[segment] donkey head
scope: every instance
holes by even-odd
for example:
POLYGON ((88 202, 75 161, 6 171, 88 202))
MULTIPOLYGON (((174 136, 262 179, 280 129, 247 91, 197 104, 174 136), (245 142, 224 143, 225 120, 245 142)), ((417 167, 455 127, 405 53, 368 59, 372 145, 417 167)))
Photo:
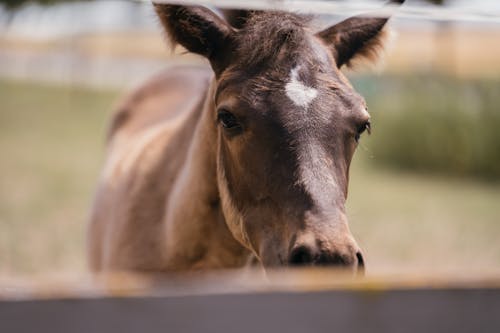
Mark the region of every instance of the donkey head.
POLYGON ((350 162, 362 133, 370 129, 370 117, 364 100, 352 87, 339 69, 361 58, 373 59, 381 47, 387 18, 353 17, 317 33, 308 28, 308 19, 298 15, 282 12, 252 12, 238 11, 230 24, 206 8, 157 4, 155 8, 170 38, 192 52, 208 58, 215 74, 216 88, 212 103, 217 145, 217 181, 223 213, 228 227, 236 239, 255 254, 266 267, 281 265, 335 265, 362 270, 364 264, 360 250, 349 230, 345 210, 350 162))

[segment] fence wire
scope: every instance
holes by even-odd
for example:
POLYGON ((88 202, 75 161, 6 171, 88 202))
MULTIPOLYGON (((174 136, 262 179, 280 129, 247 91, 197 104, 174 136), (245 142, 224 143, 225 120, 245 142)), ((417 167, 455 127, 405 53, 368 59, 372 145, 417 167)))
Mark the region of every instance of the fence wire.
MULTIPOLYGON (((247 9, 262 10, 280 10, 301 12, 309 14, 350 16, 368 12, 374 12, 378 15, 383 16, 387 16, 395 12, 397 18, 404 18, 416 20, 447 21, 455 21, 500 24, 500 9, 481 9, 480 2, 474 2, 476 8, 462 6, 458 7, 429 5, 425 6, 409 4, 407 3, 401 6, 397 5, 387 5, 382 9, 381 2, 369 1, 360 2, 344 1, 296 0, 185 0, 155 0, 152 2, 159 3, 210 6, 221 8, 247 9)), ((136 2, 151 3, 151 0, 131 0, 136 2)))

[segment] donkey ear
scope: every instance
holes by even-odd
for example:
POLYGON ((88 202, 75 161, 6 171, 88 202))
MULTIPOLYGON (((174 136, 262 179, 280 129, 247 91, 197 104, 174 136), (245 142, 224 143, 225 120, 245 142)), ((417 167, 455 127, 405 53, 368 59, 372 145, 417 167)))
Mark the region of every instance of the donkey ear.
POLYGON ((155 3, 154 6, 157 14, 162 24, 173 44, 180 44, 189 51, 206 57, 210 62, 216 74, 218 74, 224 69, 227 64, 229 51, 231 45, 233 30, 224 20, 208 9, 200 6, 184 6, 159 4, 155 3))
MULTIPOLYGON (((354 60, 365 59, 372 61, 376 61, 383 48, 388 35, 387 31, 384 27, 390 17, 381 16, 381 12, 377 17, 361 16, 356 16, 343 21, 316 34, 316 36, 323 40, 332 50, 338 69, 344 65, 350 66, 354 60)), ((400 4, 406 0, 392 0, 389 4, 399 3, 400 4)))
POLYGON ((237 29, 240 29, 244 27, 250 17, 259 11, 254 10, 232 9, 222 9, 221 11, 225 18, 228 23, 233 27, 237 29))

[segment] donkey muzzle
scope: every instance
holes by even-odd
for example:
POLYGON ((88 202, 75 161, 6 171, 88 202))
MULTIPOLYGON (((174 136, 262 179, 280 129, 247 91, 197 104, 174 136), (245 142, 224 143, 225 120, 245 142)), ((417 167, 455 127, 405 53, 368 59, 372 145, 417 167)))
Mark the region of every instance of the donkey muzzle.
POLYGON ((359 275, 363 275, 365 264, 362 254, 359 250, 351 250, 353 249, 357 249, 357 246, 346 246, 330 249, 323 249, 316 244, 295 244, 292 248, 289 254, 288 261, 289 266, 324 266, 353 270, 359 275))

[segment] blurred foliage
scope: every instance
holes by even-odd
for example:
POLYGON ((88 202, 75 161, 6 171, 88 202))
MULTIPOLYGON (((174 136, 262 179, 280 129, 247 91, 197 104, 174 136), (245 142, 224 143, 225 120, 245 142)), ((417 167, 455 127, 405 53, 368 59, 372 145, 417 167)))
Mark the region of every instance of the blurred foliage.
POLYGON ((359 79, 357 86, 367 97, 374 123, 374 134, 366 140, 376 162, 404 169, 438 172, 456 175, 500 180, 500 114, 499 110, 500 98, 500 80, 474 80, 462 81, 436 76, 420 76, 416 77, 392 77, 385 79, 359 79))

